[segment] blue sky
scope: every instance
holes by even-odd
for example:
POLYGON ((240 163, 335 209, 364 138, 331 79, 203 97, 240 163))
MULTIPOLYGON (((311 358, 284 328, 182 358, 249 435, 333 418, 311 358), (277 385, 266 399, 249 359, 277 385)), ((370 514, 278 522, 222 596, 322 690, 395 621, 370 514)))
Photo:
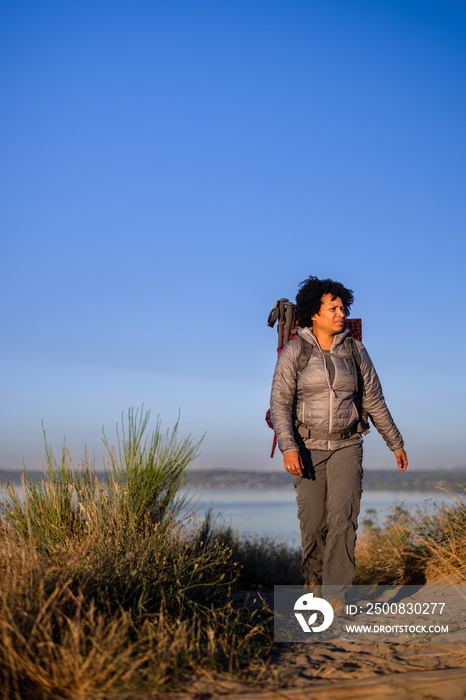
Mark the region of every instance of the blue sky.
MULTIPOLYGON (((464 312, 466 109, 466 6, 447 1, 345 1, 173 0, 33 2, 4 0, 0 9, 1 169, 2 303, 0 467, 38 469, 44 459, 42 420, 55 453, 65 442, 78 462, 86 444, 100 466, 102 425, 112 442, 122 411, 143 405, 169 429, 180 412, 180 433, 205 438, 195 467, 282 469, 279 457, 269 460, 271 433, 264 421, 275 359, 276 333, 265 325, 269 311, 278 297, 294 298, 299 282, 311 274, 338 279, 356 292, 352 316, 363 318, 363 339, 379 373, 391 412, 404 436, 412 468, 446 468, 465 464, 465 316, 464 312)), ((394 467, 394 459, 374 429, 365 441, 365 468, 394 467)))

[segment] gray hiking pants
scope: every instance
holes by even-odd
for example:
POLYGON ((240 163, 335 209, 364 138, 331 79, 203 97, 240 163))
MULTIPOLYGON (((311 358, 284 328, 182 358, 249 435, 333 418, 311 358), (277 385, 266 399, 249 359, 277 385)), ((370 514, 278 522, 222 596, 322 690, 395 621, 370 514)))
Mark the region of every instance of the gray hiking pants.
POLYGON ((333 451, 309 450, 303 448, 300 453, 303 464, 303 477, 293 476, 293 482, 295 487, 303 550, 301 571, 305 580, 330 585, 352 585, 355 572, 354 552, 356 540, 357 518, 359 513, 363 471, 362 466, 362 443, 333 451))

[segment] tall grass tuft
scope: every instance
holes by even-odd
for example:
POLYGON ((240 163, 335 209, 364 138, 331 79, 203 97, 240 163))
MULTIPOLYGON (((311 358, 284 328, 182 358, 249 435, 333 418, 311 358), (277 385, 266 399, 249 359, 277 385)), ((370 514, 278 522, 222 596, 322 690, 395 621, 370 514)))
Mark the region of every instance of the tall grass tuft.
POLYGON ((12 485, 3 493, 0 505, 0 685, 6 698, 52 698, 81 693, 81 697, 95 697, 113 687, 168 687, 194 669, 204 668, 233 670, 263 652, 272 643, 259 614, 231 605, 229 592, 239 572, 228 545, 215 537, 205 537, 205 527, 193 532, 182 526, 186 515, 185 501, 178 495, 187 470, 198 451, 199 443, 177 437, 177 427, 162 435, 159 420, 153 433, 147 436, 149 413, 130 411, 118 434, 117 450, 106 441, 107 465, 104 476, 98 474, 86 455, 76 468, 66 448, 57 462, 47 444, 43 481, 35 483, 25 473, 21 493, 12 485))
POLYGON ((130 410, 128 414, 128 426, 122 421, 121 437, 117 426, 118 446, 118 455, 114 447, 110 447, 106 437, 104 441, 107 457, 107 487, 110 495, 119 503, 123 499, 132 523, 135 527, 142 526, 148 517, 155 524, 178 516, 186 500, 179 497, 179 490, 185 480, 188 466, 197 456, 199 443, 193 445, 190 437, 180 440, 178 436, 178 421, 172 431, 162 434, 159 418, 155 429, 150 437, 145 438, 149 415, 130 410))
POLYGON ((103 526, 107 530, 135 531, 143 530, 150 523, 155 526, 168 522, 173 526, 186 500, 178 495, 189 466, 198 454, 199 443, 193 444, 190 436, 182 440, 178 439, 178 422, 172 430, 162 434, 159 419, 152 435, 146 436, 150 413, 129 409, 127 427, 122 417, 121 437, 117 426, 118 451, 104 439, 107 466, 103 480, 90 462, 86 453, 80 466, 75 469, 68 450, 63 448, 60 462, 56 460, 50 447, 45 443, 46 461, 43 480, 38 482, 30 479, 26 471, 23 477, 21 498, 13 485, 1 505, 1 513, 10 525, 10 534, 14 531, 22 538, 28 538, 40 551, 49 554, 79 537, 88 536, 103 526))

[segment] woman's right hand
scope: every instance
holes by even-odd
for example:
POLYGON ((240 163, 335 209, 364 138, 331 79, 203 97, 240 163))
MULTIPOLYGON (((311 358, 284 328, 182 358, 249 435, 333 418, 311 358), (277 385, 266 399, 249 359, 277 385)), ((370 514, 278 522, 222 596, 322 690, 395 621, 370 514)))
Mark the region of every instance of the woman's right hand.
POLYGON ((288 451, 283 455, 284 465, 285 470, 290 474, 294 476, 302 476, 302 463, 299 451, 288 451))

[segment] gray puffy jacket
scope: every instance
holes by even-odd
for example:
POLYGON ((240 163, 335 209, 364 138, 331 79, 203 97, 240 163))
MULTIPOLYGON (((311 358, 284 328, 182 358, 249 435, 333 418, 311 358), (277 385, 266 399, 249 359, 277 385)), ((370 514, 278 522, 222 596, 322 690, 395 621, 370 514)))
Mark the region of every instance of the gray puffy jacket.
MULTIPOLYGON (((299 328, 297 333, 314 347, 307 365, 297 378, 297 363, 302 344, 298 341, 291 341, 286 344, 278 358, 273 379, 270 405, 271 417, 282 453, 298 449, 294 428, 295 419, 310 428, 325 434, 333 434, 350 428, 358 422, 358 411, 356 403, 354 367, 343 341, 350 334, 347 328, 335 336, 330 353, 336 371, 332 386, 324 355, 316 338, 309 328, 299 328)), ((367 351, 359 341, 355 341, 361 358, 360 370, 363 382, 363 411, 369 415, 374 425, 392 451, 403 449, 403 440, 386 405, 379 379, 367 351)), ((361 442, 363 438, 358 432, 344 439, 305 439, 307 449, 334 450, 361 442)))

